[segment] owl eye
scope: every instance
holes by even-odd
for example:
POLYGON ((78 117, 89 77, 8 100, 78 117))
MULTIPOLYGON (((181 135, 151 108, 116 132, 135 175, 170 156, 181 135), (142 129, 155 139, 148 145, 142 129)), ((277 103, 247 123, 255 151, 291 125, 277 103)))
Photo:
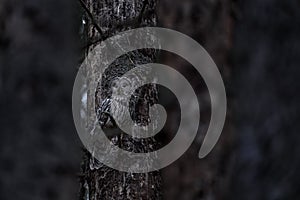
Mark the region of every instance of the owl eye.
POLYGON ((121 80, 120 85, 122 88, 126 88, 130 87, 130 82, 127 80, 121 80))
POLYGON ((111 87, 114 88, 118 88, 118 83, 117 85, 116 81, 114 81, 111 83, 111 87))

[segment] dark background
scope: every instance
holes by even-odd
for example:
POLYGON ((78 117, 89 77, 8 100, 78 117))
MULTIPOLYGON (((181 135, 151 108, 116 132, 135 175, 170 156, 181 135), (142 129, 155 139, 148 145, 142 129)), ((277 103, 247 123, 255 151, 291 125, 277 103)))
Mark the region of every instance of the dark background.
POLYGON ((57 1, 46 0, 14 1, 0 1, 0 91, 1 98, 0 108, 1 112, 0 121, 1 142, 0 153, 0 200, 14 199, 27 200, 56 199, 76 199, 76 193, 79 187, 76 175, 79 171, 80 160, 81 156, 80 142, 75 130, 72 117, 71 102, 72 88, 77 69, 77 59, 76 52, 78 48, 76 32, 76 3, 67 0, 57 1))
MULTIPOLYGON (((166 177, 166 198, 181 199, 258 199, 266 200, 300 199, 300 169, 299 122, 300 103, 299 94, 300 84, 298 77, 300 70, 300 1, 269 0, 229 1, 181 1, 161 0, 159 16, 161 26, 173 28, 191 36, 202 44, 213 57, 220 69, 225 80, 229 102, 229 111, 226 128, 218 145, 209 158, 202 161, 213 164, 200 169, 202 174, 209 174, 211 165, 219 164, 212 180, 221 184, 204 186, 201 179, 195 179, 199 174, 193 170, 187 168, 176 171, 180 163, 192 158, 187 154, 164 173, 166 177), (211 194, 194 193, 201 187, 217 187, 203 191, 211 194), (186 7, 196 8, 186 13, 184 11, 186 7), (222 195, 214 195, 223 188, 222 195), (222 172, 223 162, 227 170, 222 172), (221 177, 226 177, 226 181, 220 181, 221 177), (217 151, 226 152, 223 156, 217 151), (225 143, 220 149, 217 147, 225 143), (222 161, 211 162, 217 159, 222 161)), ((0 146, 0 199, 32 200, 37 199, 76 199, 79 186, 77 179, 82 155, 81 144, 74 127, 71 108, 71 98, 73 82, 79 65, 81 47, 79 34, 81 21, 78 2, 69 0, 26 0, 22 1, 10 0, 0 0, 0 131, 1 135, 0 146)))

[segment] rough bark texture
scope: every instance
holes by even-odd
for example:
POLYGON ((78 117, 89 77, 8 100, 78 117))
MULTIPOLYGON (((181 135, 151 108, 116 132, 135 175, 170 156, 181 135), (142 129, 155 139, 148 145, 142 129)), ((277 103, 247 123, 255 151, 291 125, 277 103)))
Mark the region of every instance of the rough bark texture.
MULTIPOLYGON (((80 199, 141 199, 161 199, 161 178, 159 172, 154 172, 142 174, 137 174, 121 172, 106 166, 99 162, 87 152, 82 167, 81 188, 80 199)), ((154 8, 156 7, 156 1, 122 1, 120 0, 112 1, 89 0, 81 4, 87 7, 85 20, 87 23, 87 40, 93 43, 87 51, 91 51, 96 41, 101 41, 122 31, 145 26, 152 26, 156 25, 156 16, 154 8), (87 14, 90 10, 91 14, 87 14), (94 16, 94 19, 90 16, 94 16)), ((102 75, 103 79, 98 85, 96 94, 88 93, 88 109, 96 109, 99 122, 107 132, 116 128, 115 124, 107 126, 108 120, 113 120, 111 117, 106 115, 109 111, 103 109, 107 107, 110 109, 110 105, 104 105, 110 100, 112 83, 116 78, 120 77, 126 72, 133 68, 138 64, 154 62, 155 55, 155 51, 151 50, 137 51, 125 55, 116 60, 102 75), (91 95, 96 95, 96 108, 92 107, 89 101, 91 95)), ((119 130, 109 135, 110 140, 116 145, 125 150, 142 153, 154 150, 157 143, 154 138, 146 139, 135 139, 119 130)), ((137 97, 130 105, 139 112, 133 113, 133 120, 143 123, 147 119, 137 113, 145 113, 145 109, 156 101, 157 97, 157 92, 154 87, 150 86, 137 92, 137 97)), ((86 71, 89 76, 94 76, 95 69, 87 67, 86 71)), ((120 117, 124 113, 117 113, 120 117)), ((111 159, 118 159, 117 157, 111 159)))

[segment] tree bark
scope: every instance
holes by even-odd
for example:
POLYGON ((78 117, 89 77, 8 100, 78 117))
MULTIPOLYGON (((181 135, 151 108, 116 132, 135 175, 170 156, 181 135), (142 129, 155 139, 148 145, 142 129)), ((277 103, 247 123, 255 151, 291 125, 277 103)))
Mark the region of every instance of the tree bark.
MULTIPOLYGON (((86 150, 82 166, 82 172, 80 180, 81 185, 80 190, 80 199, 90 199, 94 200, 99 199, 156 199, 161 199, 161 177, 158 171, 142 174, 138 174, 123 172, 110 168, 99 162, 86 150)), ((156 0, 138 0, 134 1, 124 0, 87 0, 80 2, 84 10, 84 22, 86 25, 85 30, 87 47, 86 52, 90 52, 96 44, 120 32, 143 26, 155 26, 157 20, 155 10, 156 0)), ((109 86, 116 77, 121 77, 127 71, 133 68, 136 64, 153 62, 155 58, 155 51, 151 50, 132 52, 118 59, 109 68, 105 73, 106 75, 105 84, 98 83, 97 94, 88 93, 88 110, 92 109, 101 110, 101 105, 105 99, 109 99, 111 94, 109 86), (96 108, 92 108, 90 100, 92 95, 96 95, 96 108), (128 57, 132 57, 135 63, 131 63, 128 57)), ((141 139, 137 140, 122 132, 122 130, 109 136, 112 142, 120 148, 134 152, 145 152, 153 150, 157 142, 153 139, 141 139)), ((150 101, 156 101, 157 92, 155 88, 150 86, 144 90, 152 90, 154 95, 150 96, 150 101)), ((87 67, 86 72, 88 77, 94 77, 95 73, 95 69, 87 67)), ((101 113, 98 117, 99 121, 103 120, 104 125, 108 119, 101 119, 101 113)), ((141 117, 136 113, 133 118, 134 121, 141 117)), ((142 114, 144 107, 140 106, 139 110, 142 114)), ((145 91, 140 90, 139 95, 145 94, 145 91)), ((139 106, 137 100, 134 105, 139 106)), ((90 129, 93 124, 89 124, 90 129)), ((146 98, 145 95, 140 98, 146 98)))

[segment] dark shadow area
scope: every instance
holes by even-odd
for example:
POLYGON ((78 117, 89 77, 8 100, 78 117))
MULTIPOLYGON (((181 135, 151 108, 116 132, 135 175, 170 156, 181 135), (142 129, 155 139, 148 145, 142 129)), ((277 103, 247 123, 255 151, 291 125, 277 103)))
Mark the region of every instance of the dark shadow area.
POLYGON ((76 199, 78 195, 78 179, 76 174, 79 170, 81 157, 80 142, 74 127, 71 108, 71 97, 74 78, 77 71, 78 49, 78 34, 76 21, 78 5, 70 0, 54 1, 48 0, 44 1, 34 0, 26 1, 2 0, 0 4, 0 107, 1 114, 0 119, 0 130, 1 134, 0 147, 0 200, 15 199, 23 200, 60 199, 76 199))

